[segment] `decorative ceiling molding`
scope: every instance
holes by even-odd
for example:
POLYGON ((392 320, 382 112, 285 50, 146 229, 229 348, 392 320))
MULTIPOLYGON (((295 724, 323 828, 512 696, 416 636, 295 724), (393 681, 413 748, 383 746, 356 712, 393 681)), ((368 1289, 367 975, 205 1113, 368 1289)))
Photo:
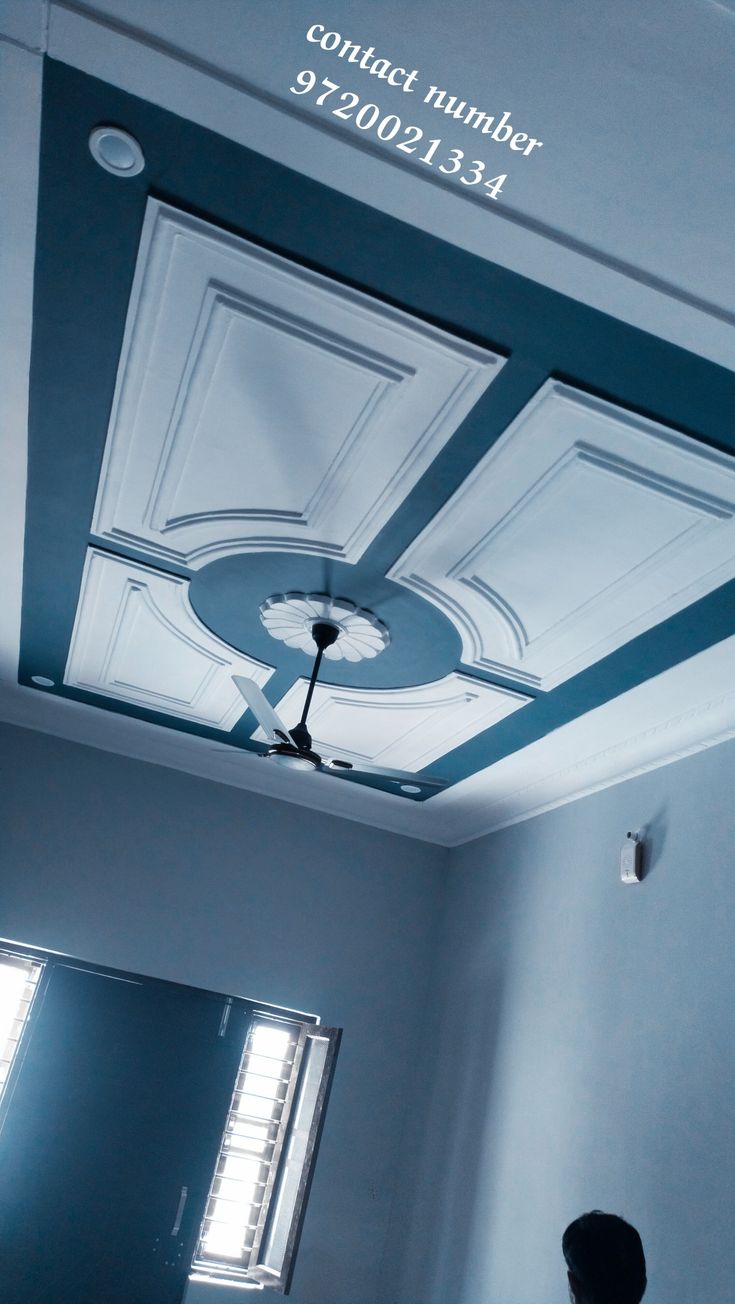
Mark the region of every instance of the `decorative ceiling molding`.
POLYGON ((452 620, 462 637, 465 664, 542 689, 552 688, 735 576, 735 460, 668 428, 557 382, 548 381, 389 572, 389 577, 436 604, 452 620))
MULTIPOLYGON (((316 683, 309 717, 309 725, 316 751, 328 757, 401 768, 418 772, 455 748, 525 705, 530 699, 524 695, 453 671, 443 678, 432 683, 401 689, 362 689, 316 683)), ((288 725, 301 717, 308 681, 300 678, 278 703, 277 710, 288 725)), ((264 731, 258 730, 251 737, 265 742, 264 731)))
POLYGON ((0 720, 151 764, 159 765, 323 812, 450 848, 735 738, 735 693, 732 674, 735 640, 733 636, 633 689, 421 804, 354 783, 337 783, 329 776, 302 773, 262 764, 262 757, 236 748, 214 747, 203 737, 117 712, 101 711, 86 703, 17 685, 0 686, 0 720))
POLYGON ((232 679, 233 674, 247 675, 263 687, 274 668, 237 653, 210 633, 193 612, 188 599, 188 581, 94 549, 88 549, 80 596, 64 679, 65 684, 225 731, 230 731, 242 714, 242 699, 232 679))
POLYGON ((326 622, 336 629, 336 641, 322 649, 324 657, 329 660, 355 662, 376 657, 387 647, 390 641, 389 629, 372 612, 359 608, 347 599, 334 599, 325 594, 290 592, 272 595, 260 605, 260 621, 272 637, 314 656, 317 647, 313 630, 318 624, 326 622))
MULTIPOLYGON (((432 799, 432 810, 443 816, 452 845, 459 845, 680 760, 711 747, 735 740, 735 689, 732 672, 735 654, 735 637, 730 637, 565 725, 432 799)), ((723 754, 723 765, 732 759, 723 754)))
POLYGON ((356 561, 392 515, 502 367, 500 356, 465 342, 155 200, 149 199, 134 279, 93 524, 94 534, 194 568, 237 551, 285 550, 356 561))

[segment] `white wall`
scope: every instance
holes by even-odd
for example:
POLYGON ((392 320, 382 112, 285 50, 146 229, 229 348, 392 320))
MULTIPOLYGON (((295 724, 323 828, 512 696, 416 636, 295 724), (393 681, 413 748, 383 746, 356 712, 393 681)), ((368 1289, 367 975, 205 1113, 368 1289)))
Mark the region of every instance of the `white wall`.
POLYGON ((396 1154, 408 1105, 426 995, 439 890, 447 853, 417 842, 36 733, 0 725, 0 859, 0 935, 93 961, 312 1012, 345 1030, 294 1280, 293 1304, 382 1304, 377 1280, 393 1191, 396 1154))
POLYGON ((423 1304, 566 1304, 566 1284, 560 1250, 561 1231, 574 1216, 593 1207, 623 1214, 640 1229, 649 1265, 647 1304, 731 1304, 735 1272, 732 1212, 735 1193, 735 1127, 733 1121, 735 990, 735 744, 730 742, 462 848, 453 853, 433 997, 434 1027, 425 1069, 427 1092, 405 1155, 410 1172, 402 1198, 414 1207, 410 1227, 403 1216, 395 1226, 391 1255, 394 1265, 403 1259, 403 1289, 395 1297, 423 1304), (643 884, 624 887, 618 877, 619 847, 628 829, 646 826, 649 864, 643 884))

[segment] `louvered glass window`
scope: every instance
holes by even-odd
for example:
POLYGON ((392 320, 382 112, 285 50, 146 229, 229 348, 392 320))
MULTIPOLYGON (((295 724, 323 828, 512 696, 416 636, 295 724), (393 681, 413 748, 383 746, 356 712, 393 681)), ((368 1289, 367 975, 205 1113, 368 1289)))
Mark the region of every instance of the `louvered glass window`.
POLYGON ((43 968, 42 964, 14 955, 0 953, 0 1093, 1 1097, 20 1043, 23 1031, 37 988, 38 980, 43 968))
POLYGON ((309 1176, 338 1040, 338 1031, 313 1024, 256 1014, 249 1030, 193 1264, 192 1279, 247 1285, 269 1285, 283 1291, 287 1290, 309 1176))

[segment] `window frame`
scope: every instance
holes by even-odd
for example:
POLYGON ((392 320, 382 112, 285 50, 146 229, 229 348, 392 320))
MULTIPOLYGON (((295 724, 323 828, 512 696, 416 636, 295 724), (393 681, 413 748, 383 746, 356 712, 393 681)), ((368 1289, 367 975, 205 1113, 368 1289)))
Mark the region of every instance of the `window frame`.
POLYGON ((10 1060, 5 1078, 0 1086, 0 1135, 2 1132, 16 1086, 21 1066, 27 1050, 31 1033, 43 1002, 44 992, 49 979, 49 971, 46 956, 37 952, 33 948, 17 946, 0 938, 0 964, 4 956, 39 966, 40 972, 36 981, 35 988, 14 1054, 10 1060))
MULTIPOLYGON (((46 989, 56 965, 75 968, 127 982, 136 982, 184 991, 197 990, 225 1002, 226 1008, 239 1007, 249 1016, 245 1043, 233 1089, 234 1096, 250 1030, 256 1018, 299 1027, 297 1047, 284 1102, 284 1109, 269 1172, 249 1265, 236 1268, 214 1259, 203 1261, 196 1258, 209 1199, 205 1205, 188 1280, 253 1289, 269 1288, 283 1295, 289 1293, 328 1102, 342 1030, 321 1025, 318 1016, 205 989, 99 965, 57 952, 0 938, 0 954, 41 965, 36 990, 0 1095, 0 1133, 6 1119, 34 1023, 41 1010, 46 989), (291 1150, 303 1142, 303 1151, 284 1236, 280 1230, 283 1247, 276 1265, 268 1261, 268 1248, 278 1222, 280 1197, 284 1189, 291 1150), (325 1043, 324 1063, 313 1091, 314 1076, 308 1072, 316 1042, 325 1043), (305 1133, 296 1126, 307 1087, 313 1095, 305 1133)), ((232 1110, 231 1106, 222 1122, 224 1138, 232 1110)), ((212 1184, 216 1179, 221 1149, 215 1158, 212 1184)))
MULTIPOLYGON (((276 1175, 275 1205, 271 1202, 259 1248, 259 1263, 252 1266, 251 1273, 255 1279, 285 1294, 289 1292, 314 1172, 314 1167, 320 1142, 342 1034, 342 1029, 317 1025, 306 1025, 302 1031, 306 1042, 325 1041, 325 1062, 319 1074, 313 1107, 308 1123, 305 1141, 305 1152, 301 1167, 283 1255, 279 1269, 271 1269, 264 1261, 263 1247, 267 1244, 278 1209, 279 1184, 285 1176, 285 1165, 281 1164, 276 1175)), ((308 1069, 308 1059, 303 1057, 296 1099, 284 1148, 288 1162, 288 1147, 295 1139, 294 1132, 300 1096, 308 1069)))
MULTIPOLYGON (((190 1280, 204 1283, 246 1287, 266 1287, 284 1294, 289 1292, 330 1091, 342 1030, 284 1016, 276 1018, 260 1007, 253 1011, 253 1021, 259 1018, 275 1026, 279 1023, 299 1026, 299 1034, 253 1243, 247 1264, 238 1265, 199 1255, 201 1238, 193 1259, 190 1280), (286 1205, 289 1162, 294 1149, 303 1147, 303 1156, 296 1161, 298 1177, 295 1189, 286 1205), (314 1048, 317 1042, 324 1043, 324 1064, 313 1069, 314 1048), (279 1232, 283 1248, 275 1255, 272 1244, 279 1232), (307 1110, 304 1126, 300 1126, 303 1107, 307 1110)), ((232 1108, 225 1122, 223 1140, 227 1137, 232 1108)), ((212 1187, 217 1181, 218 1155, 212 1187)), ((243 1061, 247 1053, 247 1041, 243 1051, 243 1061)))

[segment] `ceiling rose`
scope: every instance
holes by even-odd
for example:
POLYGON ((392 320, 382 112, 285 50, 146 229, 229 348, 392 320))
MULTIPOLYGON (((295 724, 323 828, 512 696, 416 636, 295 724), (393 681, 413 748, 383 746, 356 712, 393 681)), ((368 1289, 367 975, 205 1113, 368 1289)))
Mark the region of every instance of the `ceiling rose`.
POLYGON ((313 625, 328 622, 338 630, 337 640, 323 652, 326 659, 355 662, 376 657, 388 645, 390 638, 388 629, 374 614, 345 599, 333 599, 327 595, 291 592, 272 595, 259 608, 261 621, 270 635, 292 647, 301 649, 311 656, 314 650, 313 625))

